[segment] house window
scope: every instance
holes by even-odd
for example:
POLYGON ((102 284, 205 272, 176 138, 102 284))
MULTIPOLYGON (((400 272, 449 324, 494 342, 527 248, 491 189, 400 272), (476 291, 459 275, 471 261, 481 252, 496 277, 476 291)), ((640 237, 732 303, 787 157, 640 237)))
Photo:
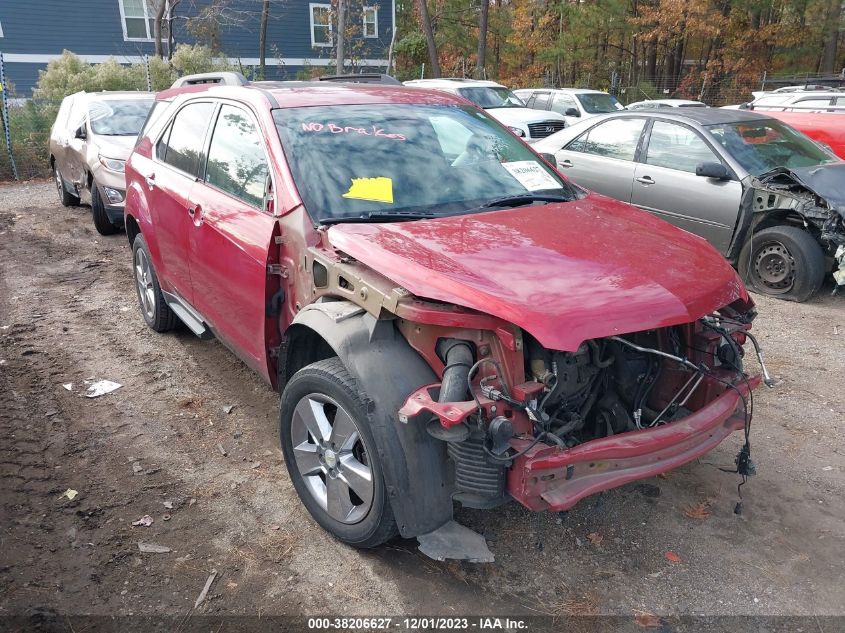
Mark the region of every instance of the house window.
POLYGON ((325 47, 332 46, 332 35, 331 8, 331 4, 318 4, 313 3, 309 4, 310 12, 311 40, 312 47, 325 47))
POLYGON ((378 7, 369 7, 365 6, 363 10, 363 36, 366 38, 378 38, 378 7))
MULTIPOLYGON (((159 2, 167 0, 118 0, 120 9, 123 28, 124 40, 129 41, 154 41, 154 24, 159 2)), ((162 39, 167 40, 167 31, 169 11, 168 6, 162 24, 162 39)))

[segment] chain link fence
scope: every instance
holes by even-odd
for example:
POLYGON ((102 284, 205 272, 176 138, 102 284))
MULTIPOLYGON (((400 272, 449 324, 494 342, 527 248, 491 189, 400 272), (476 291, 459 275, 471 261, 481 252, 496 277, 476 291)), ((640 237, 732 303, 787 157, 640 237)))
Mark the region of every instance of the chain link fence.
POLYGON ((30 100, 23 100, 11 98, 8 108, 8 119, 10 148, 6 146, 5 139, 0 154, 0 181, 14 180, 14 173, 9 155, 11 150, 19 179, 24 180, 48 176, 50 171, 48 150, 50 129, 54 120, 60 104, 48 101, 30 100))

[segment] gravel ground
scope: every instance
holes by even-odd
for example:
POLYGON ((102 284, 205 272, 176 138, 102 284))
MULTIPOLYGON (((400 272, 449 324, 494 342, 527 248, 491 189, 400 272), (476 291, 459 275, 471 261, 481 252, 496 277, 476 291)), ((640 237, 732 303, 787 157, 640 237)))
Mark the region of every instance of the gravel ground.
POLYGON ((0 616, 42 613, 128 615, 466 614, 622 615, 657 614, 656 625, 670 631, 678 615, 844 615, 845 448, 845 296, 823 295, 804 305, 760 299, 757 331, 778 387, 757 392, 752 442, 759 474, 744 487, 745 512, 735 516, 737 477, 718 469, 731 466, 741 443, 739 434, 700 460, 671 473, 588 498, 566 515, 532 514, 514 503, 496 511, 458 510, 457 519, 485 535, 497 561, 488 565, 433 562, 418 553, 413 542, 399 541, 366 553, 342 546, 320 530, 301 507, 285 471, 277 441, 277 396, 218 342, 202 342, 185 331, 160 336, 146 328, 136 306, 126 235, 103 238, 94 232, 89 208, 61 208, 50 183, 0 186, 0 428, 0 616), (95 400, 81 397, 78 384, 89 378, 116 380, 123 388, 95 400), (218 573, 205 601, 194 609, 195 600, 212 570, 218 573), (168 553, 140 553, 138 542, 165 546, 168 553), (154 520, 148 528, 131 524, 146 514, 154 520), (61 495, 69 488, 79 492, 73 499, 61 495))

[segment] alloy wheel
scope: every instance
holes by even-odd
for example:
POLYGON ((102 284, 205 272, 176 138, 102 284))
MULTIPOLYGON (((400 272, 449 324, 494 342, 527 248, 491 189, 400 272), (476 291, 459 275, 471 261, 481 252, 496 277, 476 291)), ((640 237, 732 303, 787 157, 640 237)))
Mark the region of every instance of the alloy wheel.
POLYGON ((295 463, 308 491, 329 516, 339 522, 349 524, 357 523, 366 517, 372 507, 374 495, 373 471, 356 423, 350 414, 332 398, 320 393, 312 393, 302 398, 295 407, 290 428, 295 463))
POLYGON ((139 248, 136 252, 135 259, 135 276, 139 299, 143 313, 147 319, 151 321, 155 316, 156 302, 155 291, 152 279, 152 272, 147 255, 143 249, 139 248))

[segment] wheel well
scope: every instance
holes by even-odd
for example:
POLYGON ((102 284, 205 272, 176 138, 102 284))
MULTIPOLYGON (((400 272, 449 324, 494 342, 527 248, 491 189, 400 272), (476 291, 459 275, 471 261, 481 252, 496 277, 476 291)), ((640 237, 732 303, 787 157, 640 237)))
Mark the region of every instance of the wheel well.
POLYGON ((127 236, 129 240, 130 245, 132 245, 137 235, 141 233, 140 228, 138 224, 135 219, 131 215, 127 215, 125 221, 125 228, 127 236))
POLYGON ((754 224, 752 229, 754 232, 768 228, 781 225, 787 225, 796 226, 801 228, 805 228, 805 219, 799 214, 789 210, 784 210, 780 211, 774 211, 763 214, 758 221, 754 224))
POLYGON ((337 355, 335 351, 323 337, 315 331, 305 325, 293 324, 286 334, 286 352, 283 356, 278 368, 279 376, 278 384, 280 392, 285 383, 298 371, 304 367, 318 361, 331 358, 337 355))

